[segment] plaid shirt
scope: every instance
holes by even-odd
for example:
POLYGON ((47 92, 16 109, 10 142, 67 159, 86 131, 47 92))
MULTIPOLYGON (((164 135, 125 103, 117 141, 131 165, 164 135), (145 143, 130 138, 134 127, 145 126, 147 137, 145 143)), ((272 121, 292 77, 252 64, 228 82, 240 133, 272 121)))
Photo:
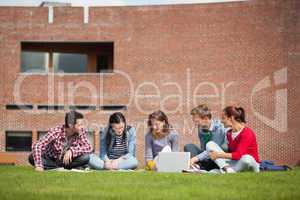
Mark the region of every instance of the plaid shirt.
POLYGON ((72 157, 74 158, 84 154, 90 153, 92 152, 92 148, 87 139, 87 133, 85 130, 81 130, 79 134, 71 137, 68 142, 65 133, 65 129, 64 124, 51 129, 49 131, 45 136, 38 141, 32 145, 32 152, 34 160, 35 167, 43 167, 42 156, 43 155, 58 161, 62 161, 65 151, 66 143, 70 143, 68 149, 72 151, 72 157))

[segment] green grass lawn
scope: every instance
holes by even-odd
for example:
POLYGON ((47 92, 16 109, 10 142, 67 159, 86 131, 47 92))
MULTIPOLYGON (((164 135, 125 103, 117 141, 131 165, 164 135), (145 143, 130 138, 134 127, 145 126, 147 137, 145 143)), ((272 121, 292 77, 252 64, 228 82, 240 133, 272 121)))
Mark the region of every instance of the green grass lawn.
POLYGON ((204 174, 165 173, 143 172, 114 172, 100 171, 87 173, 65 172, 35 172, 32 168, 26 167, 0 166, 0 200, 11 199, 67 199, 83 199, 87 200, 94 199, 137 199, 141 200, 150 199, 201 199, 205 200, 214 199, 231 199, 229 200, 253 199, 257 200, 262 199, 283 199, 287 200, 296 199, 300 199, 300 168, 286 172, 265 172, 257 174, 251 173, 227 174, 204 174))

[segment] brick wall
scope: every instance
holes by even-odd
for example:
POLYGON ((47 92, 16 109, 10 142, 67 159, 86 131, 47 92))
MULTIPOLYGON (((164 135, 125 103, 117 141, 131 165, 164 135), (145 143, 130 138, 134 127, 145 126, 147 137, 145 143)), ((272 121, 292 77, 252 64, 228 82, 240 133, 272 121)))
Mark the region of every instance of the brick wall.
MULTIPOLYGON (((190 142, 198 143, 189 114, 190 110, 199 103, 208 103, 212 108, 216 118, 225 105, 241 105, 247 110, 247 124, 256 131, 261 159, 269 159, 295 166, 300 160, 299 112, 298 111, 300 93, 296 88, 299 84, 300 77, 299 62, 299 3, 295 0, 271 0, 261 1, 255 0, 237 3, 124 7, 89 7, 89 24, 83 24, 83 8, 72 8, 68 7, 54 8, 54 20, 52 24, 48 24, 48 8, 0 7, 0 139, 0 151, 5 151, 5 130, 45 130, 63 122, 64 112, 58 111, 47 113, 37 110, 36 105, 49 103, 49 99, 52 104, 69 104, 68 84, 87 84, 91 90, 81 86, 75 91, 74 104, 128 104, 128 109, 124 112, 130 124, 137 126, 137 142, 138 158, 143 164, 145 121, 149 113, 160 108, 168 113, 171 122, 177 129, 180 134, 180 146, 190 142), (63 76, 29 75, 20 74, 20 41, 114 41, 114 65, 115 73, 102 75, 88 74, 67 75, 63 76), (21 79, 23 79, 19 92, 23 102, 34 105, 34 109, 30 112, 19 110, 6 110, 4 105, 16 103, 14 89, 21 79), (288 112, 285 118, 285 104, 288 112), (287 128, 283 127, 287 118, 287 128)), ((106 124, 110 113, 98 110, 84 112, 91 127, 106 124)), ((26 153, 17 153, 19 164, 26 163, 26 153)))

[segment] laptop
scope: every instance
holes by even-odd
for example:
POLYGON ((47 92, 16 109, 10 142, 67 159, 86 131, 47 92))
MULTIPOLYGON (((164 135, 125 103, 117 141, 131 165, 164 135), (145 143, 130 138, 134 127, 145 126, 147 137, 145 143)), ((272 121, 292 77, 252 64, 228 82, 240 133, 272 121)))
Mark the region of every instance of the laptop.
POLYGON ((158 154, 158 158, 157 163, 158 161, 157 170, 159 172, 181 172, 184 170, 188 170, 190 167, 190 152, 161 152, 158 154))

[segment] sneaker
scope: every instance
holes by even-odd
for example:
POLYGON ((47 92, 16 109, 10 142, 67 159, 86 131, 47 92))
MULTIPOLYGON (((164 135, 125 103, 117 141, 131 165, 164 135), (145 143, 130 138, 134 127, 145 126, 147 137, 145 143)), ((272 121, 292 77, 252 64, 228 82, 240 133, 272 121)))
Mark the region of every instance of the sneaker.
POLYGON ((230 167, 228 166, 226 167, 222 167, 224 168, 220 169, 220 172, 224 174, 225 173, 236 173, 236 171, 230 167))
POLYGON ((227 172, 225 173, 236 173, 235 170, 230 167, 227 167, 225 171, 227 172))
POLYGON ((213 169, 209 171, 209 173, 214 174, 219 174, 222 173, 220 174, 226 173, 221 169, 213 169))

